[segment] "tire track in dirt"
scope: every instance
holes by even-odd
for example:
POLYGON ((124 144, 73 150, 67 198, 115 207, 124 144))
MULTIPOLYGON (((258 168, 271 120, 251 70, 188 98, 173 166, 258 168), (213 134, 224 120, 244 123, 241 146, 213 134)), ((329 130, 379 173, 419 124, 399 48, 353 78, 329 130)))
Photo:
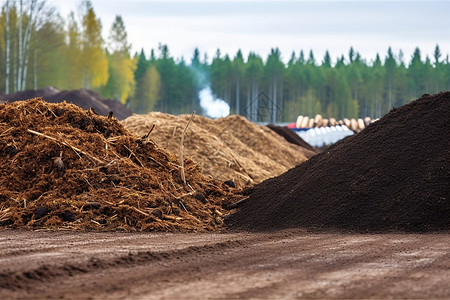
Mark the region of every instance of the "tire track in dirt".
MULTIPOLYGON (((300 264, 295 264, 300 268, 293 271, 288 271, 276 282, 270 284, 263 288, 259 287, 250 289, 242 293, 227 294, 224 298, 266 298, 270 295, 280 298, 372 298, 397 297, 404 298, 408 293, 408 285, 403 285, 404 289, 391 289, 390 286, 394 286, 409 278, 408 274, 424 268, 436 269, 436 262, 450 264, 450 260, 448 256, 449 246, 442 243, 427 245, 428 241, 418 243, 417 239, 410 239, 408 235, 396 243, 391 240, 385 240, 390 235, 380 235, 375 241, 366 243, 356 244, 352 247, 341 246, 336 248, 337 252, 329 255, 329 259, 324 259, 319 262, 305 260, 300 264), (424 251, 410 249, 423 248, 423 245, 434 246, 441 250, 428 249, 424 251), (347 253, 355 252, 352 257, 342 258, 347 253), (408 253, 415 253, 418 257, 408 256, 408 253)), ((450 295, 450 291, 445 288, 450 276, 450 269, 448 268, 442 272, 441 277, 431 279, 437 289, 430 293, 441 297, 450 295)), ((417 290, 408 296, 423 298, 429 296, 429 290, 423 293, 424 287, 431 286, 417 282, 410 282, 411 287, 418 286, 417 290)))
POLYGON ((130 252, 126 255, 122 255, 111 258, 101 258, 91 257, 87 262, 75 263, 67 263, 60 265, 45 264, 36 269, 16 272, 0 272, 0 288, 16 289, 21 287, 34 281, 50 280, 55 277, 69 277, 80 274, 94 272, 100 269, 102 270, 111 268, 128 267, 173 259, 173 257, 180 257, 196 255, 206 255, 213 251, 222 250, 231 247, 239 247, 243 246, 244 242, 237 240, 231 240, 224 243, 220 243, 202 246, 192 246, 179 250, 163 252, 154 252, 150 251, 134 253, 130 252))
MULTIPOLYGON (((135 266, 149 264, 156 262, 169 261, 175 257, 178 260, 184 260, 184 257, 207 256, 220 251, 222 252, 230 248, 246 247, 249 245, 268 239, 289 238, 295 234, 286 231, 268 236, 260 236, 254 235, 253 238, 246 239, 242 236, 237 239, 228 239, 224 242, 210 243, 203 245, 188 246, 184 248, 167 251, 139 251, 135 252, 128 250, 117 253, 106 253, 100 252, 96 246, 100 244, 107 248, 108 244, 104 244, 105 239, 100 239, 93 241, 79 240, 74 242, 70 240, 61 245, 49 245, 34 252, 31 247, 24 250, 17 250, 11 251, 6 255, 11 256, 17 256, 12 258, 14 260, 12 268, 16 268, 19 266, 14 262, 38 259, 48 260, 31 269, 28 263, 22 266, 26 270, 6 270, 0 269, 0 288, 15 290, 23 288, 25 286, 32 286, 34 282, 50 281, 56 278, 63 278, 90 273, 94 273, 99 270, 119 268, 131 268, 135 266), (55 264, 55 258, 59 257, 61 261, 65 261, 68 257, 67 253, 63 256, 60 251, 61 250, 78 246, 77 250, 81 250, 86 247, 91 250, 79 261, 72 263, 62 262, 55 264)), ((38 237, 38 241, 42 243, 42 239, 46 237, 38 237)), ((119 234, 118 238, 127 239, 127 236, 120 236, 119 234)), ((117 239, 109 242, 111 243, 117 243, 117 239)), ((5 254, 0 256, 0 262, 5 255, 5 254)), ((135 235, 134 238, 139 238, 139 235, 135 235)), ((48 239, 47 244, 53 240, 48 239)), ((19 242, 24 241, 19 238, 19 242)), ((28 239, 27 243, 31 243, 28 239)))
MULTIPOLYGON (((37 269, 33 264, 27 268, 27 260, 34 259, 33 253, 18 256, 24 263, 16 265, 6 264, 8 255, 0 254, 0 282, 4 283, 0 291, 1 298, 105 298, 137 298, 150 299, 173 298, 390 298, 401 298, 405 295, 433 298, 449 298, 450 292, 445 284, 450 278, 450 234, 369 234, 309 233, 298 230, 271 233, 171 234, 111 234, 101 239, 102 234, 66 233, 52 240, 51 233, 18 233, 19 239, 4 243, 0 235, 0 251, 8 244, 17 250, 24 241, 33 242, 45 240, 38 248, 39 255, 47 254, 37 269), (73 249, 71 244, 83 243, 87 243, 79 249, 73 249), (47 255, 59 252, 60 258, 47 255), (79 250, 78 256, 73 256, 73 250, 79 250), (52 247, 59 243, 58 252, 52 247)), ((14 230, 9 235, 14 238, 14 230)))

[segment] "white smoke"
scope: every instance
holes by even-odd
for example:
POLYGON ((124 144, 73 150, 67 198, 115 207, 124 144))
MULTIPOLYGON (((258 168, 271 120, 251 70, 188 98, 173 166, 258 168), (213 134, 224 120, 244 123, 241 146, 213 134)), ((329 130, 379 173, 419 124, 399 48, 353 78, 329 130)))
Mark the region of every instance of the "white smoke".
POLYGON ((224 100, 214 97, 210 87, 206 87, 199 92, 200 104, 207 116, 214 118, 227 117, 230 113, 230 107, 224 100))

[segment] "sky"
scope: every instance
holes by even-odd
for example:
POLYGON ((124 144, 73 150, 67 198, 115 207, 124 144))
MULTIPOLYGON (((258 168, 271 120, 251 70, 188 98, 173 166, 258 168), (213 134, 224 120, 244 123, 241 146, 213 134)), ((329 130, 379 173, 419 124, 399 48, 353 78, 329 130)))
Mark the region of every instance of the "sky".
MULTIPOLYGON (((151 49, 157 50, 160 43, 167 44, 171 55, 177 59, 183 57, 189 63, 196 46, 204 57, 205 52, 210 60, 215 55, 217 49, 233 58, 240 48, 246 58, 251 50, 265 59, 272 48, 278 47, 282 54, 282 58, 286 63, 294 51, 298 57, 300 50, 304 51, 306 56, 312 49, 317 61, 321 62, 327 49, 334 60, 343 54, 346 58, 351 46, 369 62, 373 60, 378 52, 383 59, 390 46, 396 55, 402 49, 405 59, 408 63, 415 48, 419 47, 423 55, 433 56, 434 48, 438 44, 444 56, 450 53, 450 1, 341 1, 323 0, 309 1, 276 1, 254 0, 233 1, 217 0, 167 0, 163 1, 143 0, 92 0, 94 11, 102 22, 104 39, 106 39, 116 15, 121 15, 125 24, 133 53, 142 49, 148 55, 151 49)), ((47 3, 56 7, 64 18, 72 11, 78 12, 79 0, 48 0, 47 3)))

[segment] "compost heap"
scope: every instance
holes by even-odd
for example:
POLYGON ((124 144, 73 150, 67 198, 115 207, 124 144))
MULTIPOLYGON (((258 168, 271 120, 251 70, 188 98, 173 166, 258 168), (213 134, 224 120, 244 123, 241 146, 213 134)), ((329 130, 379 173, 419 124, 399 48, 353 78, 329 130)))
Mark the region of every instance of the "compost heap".
POLYGON ((449 140, 450 126, 450 91, 430 96, 426 95, 402 107, 394 109, 377 122, 370 125, 362 132, 337 143, 327 151, 317 155, 306 162, 278 177, 267 180, 254 188, 246 201, 242 202, 240 209, 227 220, 232 227, 249 230, 274 230, 292 227, 365 231, 417 231, 446 230, 450 229, 450 178, 449 174, 450 148, 449 140))
POLYGON ((68 103, 51 104, 38 98, 0 105, 0 227, 19 228, 39 228, 83 230, 92 228, 99 230, 214 230, 222 228, 223 207, 240 198, 233 193, 234 189, 225 184, 205 177, 198 166, 190 159, 184 159, 184 169, 181 169, 178 158, 162 149, 146 138, 137 138, 123 127, 116 119, 100 116, 68 103), (181 171, 184 170, 186 183, 182 180, 181 171))
MULTIPOLYGON (((214 120, 200 116, 196 116, 185 133, 184 144, 184 152, 202 167, 205 174, 222 181, 232 180, 240 187, 250 186, 271 177, 279 175, 298 164, 303 162, 316 153, 296 145, 291 144, 266 127, 252 123, 242 116, 234 115, 214 120)), ((158 112, 152 112, 144 115, 134 115, 122 121, 123 126, 139 136, 146 134, 152 126, 156 125, 150 136, 157 144, 164 147, 171 152, 177 153, 180 148, 180 138, 190 115, 184 115, 176 116, 158 112)))

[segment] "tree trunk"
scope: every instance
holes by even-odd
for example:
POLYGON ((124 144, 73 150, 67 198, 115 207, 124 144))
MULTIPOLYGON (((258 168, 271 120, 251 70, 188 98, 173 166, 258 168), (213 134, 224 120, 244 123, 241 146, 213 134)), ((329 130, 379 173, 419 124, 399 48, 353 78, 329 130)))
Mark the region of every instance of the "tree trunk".
POLYGON ((275 78, 273 79, 272 98, 272 109, 271 114, 272 112, 271 121, 273 123, 277 122, 276 121, 277 107, 277 79, 275 78))
POLYGON ((252 99, 251 94, 251 84, 249 83, 247 87, 247 100, 246 117, 249 121, 250 120, 251 110, 252 101, 250 100, 252 99))
POLYGON ((240 83, 239 76, 236 76, 236 114, 239 115, 240 113, 240 83))
POLYGON ((258 84, 255 79, 254 85, 254 89, 255 89, 253 94, 254 100, 253 99, 254 104, 253 121, 256 122, 258 121, 258 117, 260 113, 259 110, 259 89, 258 84))
POLYGON ((18 63, 17 79, 16 84, 16 91, 21 91, 22 74, 23 58, 23 54, 22 33, 22 22, 23 6, 23 2, 24 1, 20 0, 19 5, 20 9, 19 10, 19 36, 18 63))
POLYGON ((12 78, 13 92, 17 92, 17 79, 18 67, 17 48, 17 41, 18 40, 14 39, 13 49, 14 57, 13 62, 12 60, 13 73, 11 77, 12 78))
POLYGON ((388 95, 388 100, 389 104, 388 109, 391 109, 392 107, 392 81, 390 80, 389 79, 388 95))
POLYGON ((9 31, 10 27, 9 20, 9 0, 7 0, 6 3, 6 67, 5 86, 5 93, 9 95, 9 88, 10 70, 10 35, 9 31))
POLYGON ((21 87, 23 91, 26 87, 26 81, 28 68, 29 54, 29 47, 31 38, 31 34, 33 22, 33 16, 36 4, 36 0, 31 1, 30 9, 30 13, 28 22, 27 27, 25 32, 23 50, 24 61, 23 70, 21 87))
POLYGON ((35 47, 34 52, 34 72, 33 89, 36 90, 37 90, 37 50, 35 47))

